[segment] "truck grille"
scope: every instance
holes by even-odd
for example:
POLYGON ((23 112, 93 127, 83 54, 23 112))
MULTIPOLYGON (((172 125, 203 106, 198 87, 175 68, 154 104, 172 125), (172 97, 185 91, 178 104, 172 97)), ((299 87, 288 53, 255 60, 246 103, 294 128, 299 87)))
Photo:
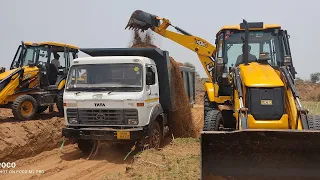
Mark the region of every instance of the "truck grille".
POLYGON ((126 125, 128 121, 128 119, 132 118, 133 119, 138 119, 138 113, 137 109, 67 109, 67 117, 75 117, 79 120, 79 124, 94 125, 126 125))

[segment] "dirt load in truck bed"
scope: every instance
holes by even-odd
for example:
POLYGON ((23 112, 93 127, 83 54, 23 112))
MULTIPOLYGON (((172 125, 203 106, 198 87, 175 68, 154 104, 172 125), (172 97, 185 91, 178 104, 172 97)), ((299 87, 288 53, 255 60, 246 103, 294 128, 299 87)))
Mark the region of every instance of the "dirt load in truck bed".
MULTIPOLYGON (((184 83, 179 67, 183 65, 182 63, 176 61, 170 56, 171 70, 171 78, 172 86, 174 89, 174 95, 173 103, 177 109, 173 114, 174 121, 171 121, 171 124, 170 124, 172 132, 175 137, 198 137, 198 132, 192 119, 191 108, 189 104, 189 99, 185 91, 184 87, 184 83)), ((145 37, 141 37, 143 36, 138 31, 134 31, 132 43, 131 47, 142 47, 159 48, 154 45, 152 38, 152 32, 146 30, 145 37)))

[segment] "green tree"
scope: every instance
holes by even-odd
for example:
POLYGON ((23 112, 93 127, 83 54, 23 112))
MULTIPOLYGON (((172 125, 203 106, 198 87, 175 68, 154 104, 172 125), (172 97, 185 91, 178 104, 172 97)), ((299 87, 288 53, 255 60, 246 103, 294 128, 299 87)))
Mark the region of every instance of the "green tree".
POLYGON ((311 73, 310 76, 310 81, 313 83, 315 83, 319 81, 320 79, 320 73, 318 72, 314 73, 311 73))
POLYGON ((188 62, 186 62, 185 61, 184 66, 190 67, 194 69, 195 69, 195 67, 192 63, 188 62))

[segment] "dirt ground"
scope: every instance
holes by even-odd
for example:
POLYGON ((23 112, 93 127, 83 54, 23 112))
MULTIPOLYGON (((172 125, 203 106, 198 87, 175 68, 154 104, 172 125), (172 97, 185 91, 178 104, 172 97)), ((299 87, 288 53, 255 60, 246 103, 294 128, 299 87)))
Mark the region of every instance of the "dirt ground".
POLYGON ((15 120, 12 115, 11 110, 7 109, 0 109, 1 114, 0 119, 0 158, 2 162, 7 161, 14 161, 21 158, 24 158, 35 155, 46 150, 50 150, 60 145, 62 141, 61 130, 64 125, 64 118, 61 117, 55 112, 50 113, 46 112, 36 117, 35 120, 25 121, 20 122, 15 120))
MULTIPOLYGON (((146 167, 145 171, 154 167, 153 171, 147 176, 154 180, 161 176, 165 179, 174 179, 174 177, 183 177, 187 179, 196 179, 200 176, 199 161, 199 145, 198 138, 176 139, 167 138, 162 151, 149 151, 137 154, 133 153, 125 161, 124 158, 130 150, 131 146, 125 147, 112 146, 108 147, 102 147, 99 151, 98 155, 92 160, 86 160, 87 155, 82 154, 75 144, 71 144, 65 145, 60 151, 60 147, 62 140, 61 133, 61 129, 64 125, 64 119, 61 117, 56 117, 55 113, 51 114, 47 112, 38 116, 36 120, 21 122, 17 122, 13 118, 10 110, 4 109, 0 109, 0 158, 2 162, 15 162, 17 168, 11 169, 0 169, 0 179, 18 179, 22 180, 27 179, 122 179, 145 179, 141 175, 139 167, 146 167), (134 155, 138 157, 133 163, 134 155), (160 157, 164 159, 163 164, 161 159, 159 160, 160 157)), ((203 125, 203 92, 200 87, 197 87, 197 104, 191 109, 192 115, 192 120, 196 127, 198 134, 201 130, 203 125)))
MULTIPOLYGON (((40 117, 47 117, 47 119, 22 122, 8 122, 3 116, 0 126, 1 143, 0 148, 1 160, 4 162, 15 162, 17 166, 13 169, 0 169, 0 179, 6 179, 11 180, 18 179, 20 180, 31 179, 112 179, 110 175, 126 174, 132 162, 134 153, 125 160, 124 159, 131 147, 130 145, 122 147, 114 145, 110 146, 106 145, 100 149, 97 155, 91 160, 86 160, 87 156, 80 151, 75 144, 71 144, 65 145, 60 151, 60 147, 62 140, 61 133, 61 129, 64 124, 64 118, 56 118, 48 119, 49 114, 44 114, 40 117), (12 143, 3 143, 9 141, 12 143)), ((192 110, 192 118, 197 126, 198 133, 202 127, 202 105, 196 105, 192 110)), ((170 143, 171 138, 167 137, 163 145, 164 148, 170 143)), ((5 113, 10 116, 10 110, 5 113)))

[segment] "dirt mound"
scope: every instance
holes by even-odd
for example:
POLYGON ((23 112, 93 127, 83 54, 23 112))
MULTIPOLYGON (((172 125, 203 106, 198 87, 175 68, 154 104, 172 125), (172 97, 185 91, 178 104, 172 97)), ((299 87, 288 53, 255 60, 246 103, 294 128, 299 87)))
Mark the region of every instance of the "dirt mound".
MULTIPOLYGON (((170 65, 171 73, 171 78, 172 86, 174 90, 174 100, 173 98, 174 109, 178 109, 172 114, 173 121, 170 121, 171 130, 175 137, 197 137, 197 131, 195 127, 194 123, 192 119, 191 107, 189 105, 189 99, 184 88, 184 82, 182 76, 180 72, 179 66, 184 65, 181 63, 176 61, 170 56, 171 67, 170 65)), ((152 39, 152 35, 150 31, 146 31, 145 37, 143 39, 138 31, 134 31, 134 33, 131 47, 145 47, 158 48, 153 43, 152 39)))
POLYGON ((295 84, 298 92, 302 101, 320 101, 320 84, 316 83, 302 82, 296 82, 295 84))
MULTIPOLYGON (((64 118, 52 117, 54 118, 50 117, 45 119, 25 121, 21 122, 14 122, 13 118, 8 119, 1 118, 0 123, 0 159, 3 161, 14 161, 18 159, 33 156, 43 151, 50 150, 60 145, 62 141, 61 130, 64 125, 64 118)), ((0 109, 1 113, 2 112, 7 110, 0 109)), ((49 114, 43 114, 45 116, 49 114)))

